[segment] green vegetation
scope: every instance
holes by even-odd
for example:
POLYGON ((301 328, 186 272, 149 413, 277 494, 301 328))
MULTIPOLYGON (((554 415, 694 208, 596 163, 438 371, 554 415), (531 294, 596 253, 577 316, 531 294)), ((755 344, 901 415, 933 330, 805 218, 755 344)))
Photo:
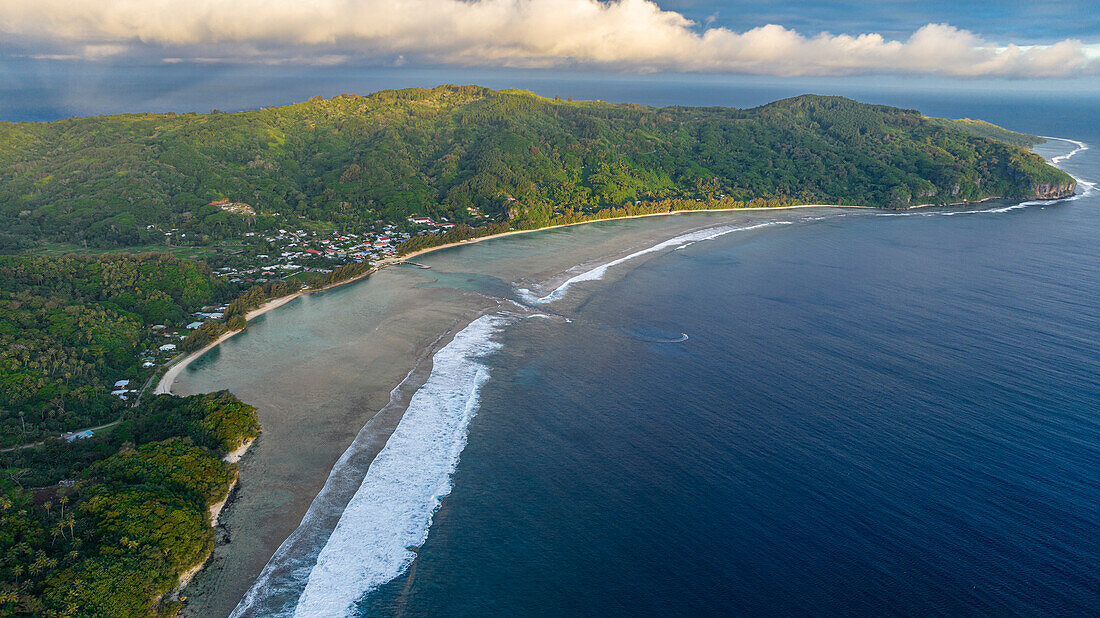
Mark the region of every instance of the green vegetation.
POLYGON ((130 379, 135 389, 152 374, 152 368, 142 367, 142 355, 163 343, 165 338, 150 329, 150 325, 185 321, 189 313, 230 293, 225 285, 214 278, 204 264, 162 255, 130 255, 46 257, 0 256, 0 445, 28 442, 66 430, 114 421, 128 402, 108 394, 116 380, 130 379))
POLYGON ((42 448, 0 452, 0 615, 97 616, 173 615, 180 603, 161 599, 177 585, 181 574, 204 561, 214 547, 207 509, 225 498, 237 473, 235 465, 221 461, 224 455, 259 433, 254 409, 225 392, 191 397, 159 396, 127 411, 125 419, 113 433, 67 444, 55 439, 42 448), (42 486, 30 491, 24 486, 42 486))
POLYGON ((961 131, 965 133, 1006 143, 1024 149, 1028 149, 1036 145, 1045 143, 1045 139, 1041 137, 1012 131, 982 120, 968 119, 943 119, 927 118, 930 122, 961 131))
MULTIPOLYGON (((327 273, 310 272, 297 279, 256 284, 243 292, 213 276, 207 265, 162 254, 108 254, 99 256, 0 256, 0 446, 31 442, 63 432, 113 422, 132 401, 109 395, 116 380, 129 379, 129 390, 138 390, 155 371, 155 366, 146 367, 143 358, 155 358, 159 345, 176 342, 180 352, 199 350, 225 332, 245 328, 245 314, 267 300, 299 291, 303 283, 316 289, 360 275, 371 267, 366 261, 338 267, 327 273), (191 322, 190 312, 231 298, 223 320, 208 320, 181 341, 152 326, 191 322)), ((160 354, 162 361, 176 353, 160 354)))
POLYGON ((357 229, 377 221, 400 222, 413 213, 478 227, 493 221, 515 227, 541 226, 561 218, 590 216, 606 208, 671 199, 771 200, 903 207, 920 203, 946 203, 995 196, 1030 198, 1040 185, 1071 186, 1072 179, 1027 152, 980 135, 1005 139, 1018 134, 990 129, 991 125, 924 118, 917 111, 862 104, 838 97, 802 96, 751 109, 668 107, 549 100, 521 91, 494 91, 472 86, 446 86, 428 90, 383 91, 366 97, 345 95, 288 106, 229 114, 129 114, 38 123, 0 123, 0 246, 22 251, 31 240, 109 247, 164 243, 203 246, 253 230, 270 230, 287 221, 320 228, 357 229), (255 214, 232 213, 207 203, 219 199, 248 203, 255 214))

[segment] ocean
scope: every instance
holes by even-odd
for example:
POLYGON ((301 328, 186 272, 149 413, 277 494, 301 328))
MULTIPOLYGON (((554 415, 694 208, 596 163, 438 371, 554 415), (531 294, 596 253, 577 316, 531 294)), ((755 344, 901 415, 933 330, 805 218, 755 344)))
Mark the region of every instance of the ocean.
MULTIPOLYGON (((1080 179, 1079 196, 1055 202, 1001 203, 900 213, 839 209, 756 212, 737 218, 701 218, 693 229, 680 228, 569 267, 513 272, 539 245, 565 248, 637 229, 660 232, 658 219, 600 223, 480 243, 418 257, 433 270, 391 269, 388 277, 418 277, 415 288, 491 299, 433 354, 430 371, 369 467, 352 453, 343 457, 309 514, 255 581, 233 615, 1097 615, 1100 601, 1100 231, 1100 146, 1093 101, 999 100, 943 97, 906 104, 936 115, 980 117, 1015 129, 1061 137, 1035 149, 1080 179)), ((232 387, 233 353, 202 360, 185 377, 193 385, 232 387)), ((279 322, 280 307, 246 334, 272 347, 300 332, 300 321, 279 322)), ((318 350, 348 333, 329 327, 309 345, 318 350)), ((340 294, 314 301, 318 315, 340 305, 340 294)), ((287 309, 307 320, 309 306, 287 309)))

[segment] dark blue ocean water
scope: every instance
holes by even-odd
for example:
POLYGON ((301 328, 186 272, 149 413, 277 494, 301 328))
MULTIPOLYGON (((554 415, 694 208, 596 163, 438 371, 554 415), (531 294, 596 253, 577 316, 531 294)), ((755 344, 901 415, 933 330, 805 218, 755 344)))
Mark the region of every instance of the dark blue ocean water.
MULTIPOLYGON (((648 259, 619 279, 583 283, 587 301, 568 313, 572 323, 527 319, 504 330, 453 483, 411 570, 365 598, 362 613, 422 615, 716 615, 1100 615, 1100 198, 990 213, 896 217, 859 213, 726 236, 648 259)), ((1020 129, 1070 137, 1095 145, 1066 162, 1066 169, 1087 180, 1100 178, 1100 134, 1092 124, 1094 106, 940 100, 936 114, 986 117, 1020 129)))

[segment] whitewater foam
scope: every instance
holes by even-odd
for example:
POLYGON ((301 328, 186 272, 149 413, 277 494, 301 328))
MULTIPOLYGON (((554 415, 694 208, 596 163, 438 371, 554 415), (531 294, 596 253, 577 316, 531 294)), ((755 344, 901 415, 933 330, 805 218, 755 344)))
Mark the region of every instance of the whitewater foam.
POLYGON ((1054 140, 1067 142, 1075 145, 1077 147, 1074 150, 1066 154, 1053 157, 1048 161, 1055 165, 1071 158, 1075 155, 1083 151, 1089 150, 1088 145, 1083 142, 1066 138, 1053 137, 1047 136, 1038 136, 1048 140, 1054 140))
POLYGON ((491 338, 509 319, 498 315, 485 315, 473 321, 433 357, 433 370, 424 385, 414 394, 398 426, 370 466, 358 490, 347 505, 309 573, 308 580, 294 610, 293 616, 341 616, 352 612, 353 604, 366 594, 403 573, 415 558, 414 550, 426 540, 433 516, 444 497, 451 493, 451 478, 466 442, 468 426, 477 409, 480 388, 490 375, 479 359, 500 346, 491 338))
MULTIPOLYGON (((354 490, 360 485, 371 460, 372 444, 375 439, 375 422, 396 407, 404 408, 403 400, 412 384, 413 377, 424 358, 420 358, 400 383, 391 391, 388 403, 364 424, 357 436, 333 466, 328 477, 296 529, 284 540, 231 614, 230 618, 260 615, 265 616, 290 615, 321 548, 335 527, 354 490)), ((425 349, 432 350, 445 337, 447 333, 443 333, 425 349)))
POLYGON ((771 221, 753 225, 740 227, 730 226, 722 226, 693 232, 681 235, 595 267, 569 278, 545 296, 539 297, 529 289, 523 288, 517 290, 517 294, 526 302, 534 305, 548 303, 562 298, 570 287, 577 283, 602 279, 608 269, 641 256, 670 248, 679 250, 698 242, 709 240, 734 232, 751 230, 770 226, 791 224, 791 221, 771 221))

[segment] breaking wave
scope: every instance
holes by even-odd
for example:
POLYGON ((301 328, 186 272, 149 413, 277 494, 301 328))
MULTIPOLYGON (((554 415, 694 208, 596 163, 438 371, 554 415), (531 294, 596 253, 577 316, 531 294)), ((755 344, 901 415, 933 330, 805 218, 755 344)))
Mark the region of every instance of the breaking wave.
POLYGON ((434 513, 452 489, 451 478, 467 439, 468 426, 477 409, 480 389, 489 376, 486 366, 478 359, 501 346, 491 338, 507 320, 501 316, 487 315, 475 320, 434 356, 432 372, 424 385, 415 394, 395 431, 373 461, 363 481, 322 550, 295 609, 294 616, 345 615, 355 602, 371 591, 402 574, 415 559, 414 549, 426 540, 434 513))
MULTIPOLYGON (((501 346, 492 338, 509 319, 498 315, 485 315, 473 321, 433 356, 432 372, 423 386, 414 393, 396 429, 369 467, 362 481, 317 556, 293 611, 294 616, 337 616, 352 613, 354 603, 371 591, 402 574, 416 557, 414 550, 426 540, 433 517, 443 498, 451 492, 451 478, 466 442, 469 423, 477 411, 480 389, 489 376, 487 368, 479 359, 501 346)), ((261 612, 266 615, 291 613, 289 608, 257 608, 260 580, 234 612, 234 616, 261 612)), ((298 568, 299 580, 306 575, 298 568)))
POLYGON ((1066 154, 1057 156, 1051 158, 1050 162, 1055 165, 1071 158, 1075 155, 1083 151, 1089 150, 1088 145, 1080 141, 1064 138, 1045 136, 1038 136, 1044 139, 1062 141, 1073 144, 1077 147, 1072 151, 1066 154))
POLYGON ((751 230, 776 225, 790 225, 792 221, 771 221, 753 225, 740 227, 724 226, 706 229, 681 235, 595 267, 572 277, 563 282, 546 296, 539 297, 529 289, 523 288, 517 290, 517 294, 526 302, 535 305, 551 302, 562 298, 570 287, 579 282, 599 280, 603 278, 608 269, 615 266, 644 255, 670 248, 677 250, 685 248, 697 242, 713 239, 734 232, 751 230))
MULTIPOLYGON (((422 359, 418 360, 406 377, 391 391, 389 401, 379 412, 366 423, 333 467, 324 485, 312 502, 299 525, 278 548, 232 613, 230 618, 241 618, 247 616, 285 616, 291 613, 321 549, 338 522, 340 515, 362 482, 373 456, 372 444, 377 439, 375 425, 379 418, 396 408, 404 408, 411 397, 408 393, 413 389, 412 379, 422 359)), ((432 350, 446 334, 443 334, 427 348, 432 350)))

